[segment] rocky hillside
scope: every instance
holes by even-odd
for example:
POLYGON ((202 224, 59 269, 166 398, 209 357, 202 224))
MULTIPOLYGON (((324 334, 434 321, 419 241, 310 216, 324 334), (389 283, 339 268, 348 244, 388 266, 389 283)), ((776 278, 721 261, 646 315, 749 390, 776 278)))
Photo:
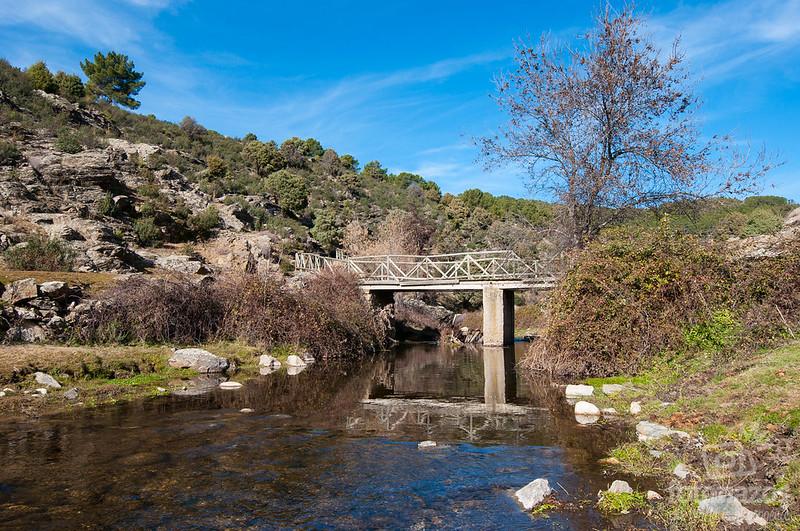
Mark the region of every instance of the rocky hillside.
POLYGON ((292 138, 281 144, 259 141, 253 134, 237 140, 209 131, 188 116, 178 125, 82 98, 73 101, 35 88, 25 72, 0 60, 0 247, 8 267, 25 269, 24 248, 35 257, 46 244, 55 241, 67 258, 61 267, 82 271, 133 272, 157 267, 201 274, 224 268, 289 268, 292 253, 300 249, 330 252, 348 242, 359 245, 380 238, 393 239, 381 225, 387 218, 414 228, 413 251, 518 246, 521 253, 536 253, 537 232, 551 217, 551 207, 546 203, 493 196, 475 190, 457 197, 442 194, 436 184, 412 173, 389 174, 376 160, 361 166, 354 157, 323 148, 317 140, 292 138), (37 236, 38 247, 30 247, 37 236))

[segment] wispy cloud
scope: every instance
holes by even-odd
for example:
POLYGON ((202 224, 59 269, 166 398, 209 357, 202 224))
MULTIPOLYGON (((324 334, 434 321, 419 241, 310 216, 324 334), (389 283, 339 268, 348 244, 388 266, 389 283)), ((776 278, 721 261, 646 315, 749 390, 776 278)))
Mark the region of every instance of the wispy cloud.
POLYGON ((680 46, 693 66, 698 69, 706 83, 718 83, 735 74, 740 74, 743 69, 755 69, 764 66, 766 60, 787 60, 787 51, 792 50, 800 41, 800 0, 763 0, 756 2, 748 0, 729 0, 713 5, 682 6, 668 13, 651 17, 648 21, 648 26, 663 49, 669 49, 674 36, 680 34, 680 46))

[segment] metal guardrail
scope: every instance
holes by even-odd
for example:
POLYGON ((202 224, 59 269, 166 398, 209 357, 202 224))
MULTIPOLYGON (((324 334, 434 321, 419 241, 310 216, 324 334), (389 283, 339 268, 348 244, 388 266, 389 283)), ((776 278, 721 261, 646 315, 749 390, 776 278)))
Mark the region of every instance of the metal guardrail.
POLYGON ((298 271, 319 271, 323 269, 343 268, 355 274, 365 283, 374 282, 388 282, 409 283, 429 281, 459 281, 548 280, 552 277, 538 260, 530 263, 523 260, 515 253, 509 250, 443 254, 423 256, 407 255, 385 255, 348 257, 338 251, 335 258, 309 253, 299 253, 295 255, 295 266, 298 271))

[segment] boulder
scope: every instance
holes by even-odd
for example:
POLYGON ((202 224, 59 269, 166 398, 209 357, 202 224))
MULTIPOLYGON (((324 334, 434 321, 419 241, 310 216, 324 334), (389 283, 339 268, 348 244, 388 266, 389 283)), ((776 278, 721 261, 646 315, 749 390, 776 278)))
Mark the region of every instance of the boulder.
POLYGON ((11 305, 15 305, 26 301, 38 297, 38 287, 34 278, 26 278, 11 283, 6 286, 2 296, 2 301, 11 305))
POLYGON ((427 441, 422 441, 418 443, 418 448, 423 449, 423 448, 427 448, 436 447, 437 443, 435 441, 429 440, 425 440, 427 441))
POLYGON ((609 488, 606 492, 611 493, 633 493, 633 489, 626 481, 620 480, 614 480, 609 488))
POLYGON ((663 498, 658 492, 650 490, 648 490, 646 494, 646 499, 649 501, 661 500, 663 498))
POLYGON ((273 356, 266 354, 260 356, 259 361, 259 367, 266 367, 275 368, 281 366, 281 362, 273 356))
POLYGON ((547 480, 548 479, 538 478, 515 492, 515 496, 526 511, 531 509, 542 502, 552 491, 547 480))
POLYGON ((48 339, 46 330, 41 326, 35 322, 31 321, 24 321, 9 328, 6 334, 6 338, 11 341, 17 341, 29 343, 42 342, 48 339))
POLYGON ((690 472, 689 468, 683 463, 678 463, 674 468, 672 472, 674 475, 680 479, 684 479, 689 476, 690 472))
POLYGON ((584 401, 580 401, 575 404, 574 409, 575 415, 600 416, 601 412, 599 408, 595 405, 589 402, 584 401))
POLYGON ((236 390, 241 388, 242 384, 238 382, 232 381, 227 381, 219 384, 219 388, 226 390, 236 390))
POLYGON ((304 367, 308 364, 301 357, 293 354, 288 356, 287 361, 287 366, 292 367, 304 367))
POLYGON ((635 402, 631 402, 629 409, 630 414, 635 415, 639 415, 637 414, 641 413, 642 408, 641 407, 641 403, 637 401, 633 401, 635 402))
POLYGON ((607 395, 613 395, 618 393, 624 390, 626 388, 622 385, 618 384, 602 384, 602 392, 607 395))
POLYGON ((65 282, 57 281, 48 281, 50 282, 45 282, 39 285, 39 291, 43 297, 46 297, 52 299, 58 299, 70 294, 70 288, 65 282))
POLYGON ((180 255, 171 255, 163 257, 159 257, 155 260, 155 264, 160 268, 181 273, 203 275, 210 274, 211 270, 201 261, 190 256, 180 255))
POLYGON ((676 436, 682 438, 689 438, 689 434, 679 430, 675 430, 659 424, 647 421, 641 421, 636 425, 636 429, 639 441, 644 442, 652 441, 667 437, 676 436))
POLYGON ((44 385, 48 387, 57 388, 61 388, 61 384, 57 381, 51 376, 45 373, 41 372, 36 372, 34 376, 35 376, 35 381, 40 384, 44 385))
POLYGON ((593 386, 585 385, 575 385, 571 384, 566 386, 565 393, 566 397, 569 398, 587 397, 593 395, 594 390, 593 386))
POLYGON ((719 515, 725 522, 736 525, 748 524, 749 525, 766 526, 767 522, 764 518, 744 507, 738 499, 731 495, 723 495, 701 500, 698 505, 698 510, 702 513, 719 515))
POLYGON ((227 359, 217 356, 203 349, 195 348, 187 348, 174 351, 168 362, 171 367, 192 369, 202 374, 223 372, 228 368, 229 364, 227 359))
POLYGON ((77 399, 78 395, 78 389, 76 388, 72 388, 70 389, 64 393, 64 398, 68 400, 73 400, 77 399))

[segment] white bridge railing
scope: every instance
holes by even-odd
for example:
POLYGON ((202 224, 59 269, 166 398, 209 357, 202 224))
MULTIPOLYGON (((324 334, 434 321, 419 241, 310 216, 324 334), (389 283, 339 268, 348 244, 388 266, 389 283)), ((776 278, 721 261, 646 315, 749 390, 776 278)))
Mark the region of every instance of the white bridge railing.
POLYGON ((539 261, 526 262, 511 250, 443 254, 423 256, 405 255, 387 255, 348 257, 338 252, 336 258, 309 253, 298 253, 295 257, 295 266, 298 271, 319 271, 323 269, 343 268, 355 274, 363 283, 378 282, 388 282, 461 281, 501 281, 506 280, 527 281, 550 280, 551 276, 539 261))

